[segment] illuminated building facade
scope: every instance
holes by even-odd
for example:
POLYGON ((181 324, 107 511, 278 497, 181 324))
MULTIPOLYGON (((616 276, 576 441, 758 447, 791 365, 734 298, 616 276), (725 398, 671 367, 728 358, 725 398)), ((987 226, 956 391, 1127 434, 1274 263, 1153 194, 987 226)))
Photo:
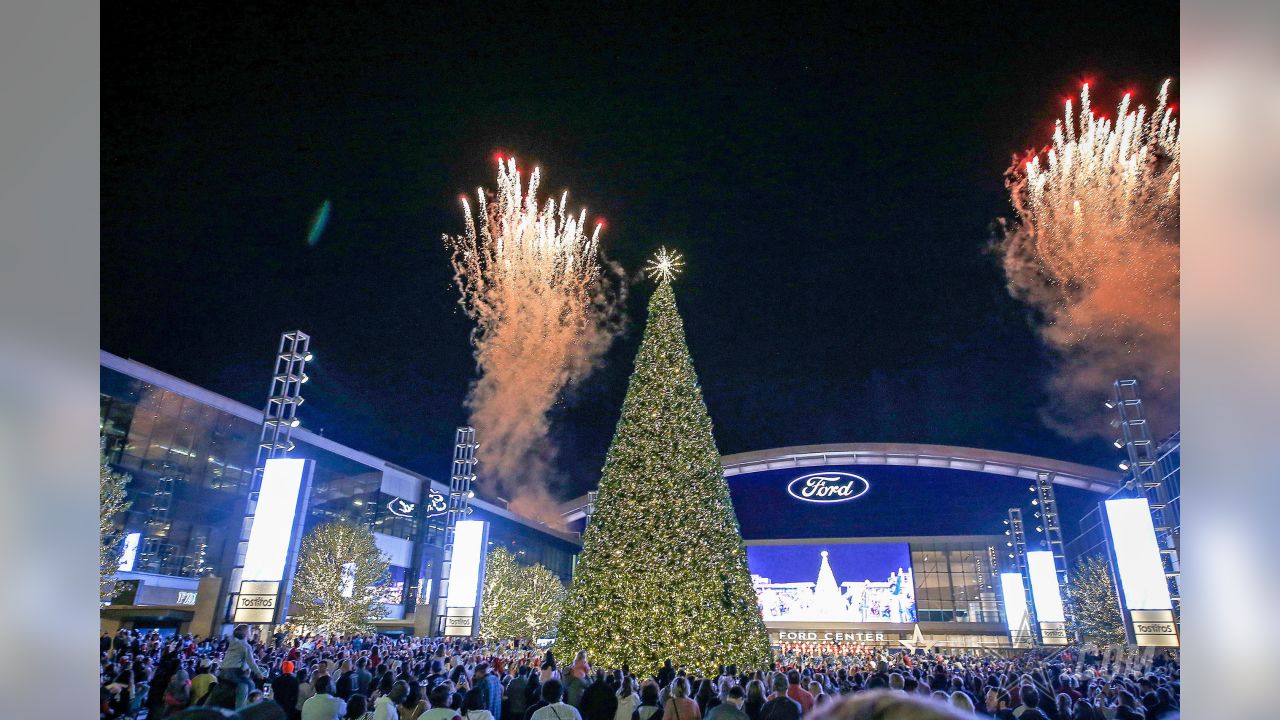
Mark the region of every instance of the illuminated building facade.
MULTIPOLYGON (((131 477, 127 493, 132 506, 116 520, 130 541, 120 574, 121 591, 103 611, 104 627, 158 627, 164 632, 190 629, 202 577, 227 577, 234 565, 263 417, 263 412, 149 367, 103 351, 100 358, 100 424, 110 465, 131 477)), ((390 557, 390 579, 383 591, 388 617, 378 625, 386 631, 412 630, 417 609, 427 610, 438 567, 444 514, 436 511, 449 490, 447 484, 300 428, 293 429, 290 457, 315 461, 303 532, 326 520, 345 519, 373 530, 379 549, 390 557)), ((471 519, 489 521, 488 547, 505 547, 525 562, 543 564, 568 582, 578 547, 576 535, 559 533, 516 516, 482 498, 473 499, 471 519)), ((217 623, 226 619, 220 608, 217 623)))

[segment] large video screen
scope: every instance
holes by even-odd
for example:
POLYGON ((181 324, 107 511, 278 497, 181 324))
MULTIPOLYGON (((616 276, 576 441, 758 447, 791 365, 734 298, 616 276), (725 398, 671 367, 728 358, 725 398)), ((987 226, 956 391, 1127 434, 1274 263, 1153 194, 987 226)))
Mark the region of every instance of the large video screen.
POLYGON ((747 548, 748 564, 765 621, 858 622, 912 623, 917 621, 915 595, 909 548, 906 543, 864 544, 752 545, 747 548))

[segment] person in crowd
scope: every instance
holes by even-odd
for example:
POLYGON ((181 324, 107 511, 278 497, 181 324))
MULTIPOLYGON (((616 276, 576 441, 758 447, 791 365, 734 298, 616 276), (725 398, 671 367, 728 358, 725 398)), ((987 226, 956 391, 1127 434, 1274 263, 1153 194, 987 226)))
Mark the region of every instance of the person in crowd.
POLYGON ((1105 720, 1105 715, 1100 710, 1096 710, 1091 702, 1086 699, 1081 699, 1075 703, 1073 714, 1069 720, 1105 720))
POLYGON ((441 684, 448 681, 448 676, 445 671, 443 659, 432 659, 430 666, 430 672, 425 679, 428 687, 428 693, 441 684))
POLYGON ((202 658, 197 665, 197 674, 191 678, 191 689, 192 705, 203 705, 211 688, 216 682, 217 667, 207 659, 202 658))
POLYGON ((634 678, 630 675, 622 675, 616 695, 616 703, 613 720, 631 720, 641 701, 640 697, 635 688, 634 678))
POLYGON ((342 720, 370 720, 372 714, 368 707, 368 703, 367 696, 361 693, 355 693, 347 700, 347 708, 342 720))
POLYGON ((429 707, 419 716, 419 720, 461 720, 460 716, 451 706, 451 700, 452 690, 447 680, 430 689, 427 700, 429 707))
POLYGON ((960 720, 973 717, 966 716, 949 704, 923 697, 891 690, 854 693, 837 702, 829 703, 813 716, 813 720, 960 720))
POLYGON ((759 679, 753 679, 747 683, 745 700, 742 707, 743 711, 747 714, 749 720, 760 720, 760 711, 766 701, 763 682, 759 679))
POLYGON ((788 687, 786 693, 788 697, 795 701, 801 706, 802 714, 806 714, 812 709, 814 700, 813 694, 806 690, 801 685, 801 676, 799 672, 795 670, 791 670, 787 675, 788 687))
POLYGON ((369 658, 362 656, 357 659, 355 664, 356 670, 354 680, 354 692, 367 696, 370 690, 370 685, 372 681, 372 675, 368 668, 369 658))
POLYGON ((710 707, 710 702, 716 694, 713 688, 712 681, 708 678, 703 678, 697 681, 696 690, 693 695, 694 700, 698 706, 700 716, 705 717, 710 707))
POLYGON ((545 705, 539 708, 532 713, 529 720, 583 720, 577 708, 569 704, 563 702, 564 688, 559 680, 552 679, 542 685, 542 699, 545 705))
POLYGON ((618 702, 615 692, 606 681, 605 672, 601 669, 597 669, 593 681, 585 690, 578 705, 580 712, 585 720, 614 720, 614 715, 617 710, 618 702))
POLYGON ((1040 694, 1036 687, 1028 684, 1018 688, 1020 705, 1012 710, 1011 716, 1019 720, 1049 720, 1048 715, 1039 708, 1040 694))
POLYGON ((531 670, 530 665, 522 663, 517 669, 515 675, 507 684, 504 690, 503 710, 506 716, 500 720, 522 720, 525 711, 529 703, 527 695, 529 688, 529 677, 531 670))
POLYGON ((234 627, 232 636, 229 640, 221 661, 218 679, 219 684, 225 683, 235 689, 235 710, 243 707, 249 702, 248 695, 255 688, 250 676, 262 679, 266 679, 266 672, 256 663, 254 650, 247 640, 249 629, 247 625, 239 624, 234 627))
POLYGON ((949 697, 949 701, 952 706, 963 712, 971 714, 976 714, 976 710, 973 701, 967 693, 958 690, 952 692, 949 697))
POLYGON ((333 680, 327 675, 323 675, 315 680, 314 685, 315 694, 304 702, 301 712, 301 720, 339 720, 346 712, 346 703, 341 699, 333 695, 333 680))
POLYGON ((659 687, 655 682, 650 681, 643 684, 639 693, 640 701, 632 716, 632 720, 662 720, 662 702, 660 698, 659 687))
POLYGON ((1126 690, 1122 689, 1117 691, 1116 695, 1117 699, 1117 704, 1114 716, 1116 720, 1145 720, 1145 712, 1139 708, 1139 704, 1133 694, 1126 690))
POLYGON ((664 688, 670 685, 676 676, 676 672, 673 666, 673 661, 670 659, 666 659, 657 676, 657 681, 660 687, 664 688))
POLYGON ((690 696, 691 690, 688 678, 678 675, 670 687, 670 693, 663 706, 664 720, 701 720, 701 714, 697 704, 690 696))
POLYGON ((723 702, 712 708, 706 716, 707 720, 750 720, 742 708, 745 701, 745 694, 740 686, 733 684, 727 688, 723 702))
POLYGON ((540 685, 552 679, 560 680, 560 675, 552 652, 548 651, 541 665, 538 680, 540 685))
POLYGON ((315 694, 313 679, 306 667, 299 665, 296 670, 296 676, 298 680, 298 697, 295 706, 296 710, 295 719, 300 717, 303 703, 315 694))
POLYGON ((285 660, 280 664, 280 673, 270 680, 270 684, 272 691, 272 700, 281 706, 286 711, 286 716, 294 720, 300 715, 298 707, 300 683, 294 673, 295 665, 293 661, 285 660))
POLYGON ((401 679, 393 682, 389 693, 378 697, 374 703, 373 720, 400 720, 400 703, 408 694, 408 684, 401 679))
POLYGON ((465 693, 463 702, 462 715, 468 720, 494 720, 491 713, 487 708, 482 688, 478 687, 473 687, 465 693))
POLYGON ((483 706, 490 714, 494 720, 502 720, 502 701, 503 689, 499 678, 491 671, 489 662, 479 662, 474 669, 472 679, 472 687, 479 691, 483 706))
POLYGON ((156 716, 157 720, 177 713, 189 706, 192 701, 191 683, 186 670, 178 668, 171 677, 164 692, 162 700, 164 706, 163 713, 156 716))
POLYGON ((345 701, 355 692, 354 684, 355 682, 355 670, 351 660, 343 660, 339 666, 338 675, 334 687, 335 689, 334 694, 345 701))
POLYGON ((580 709, 582 697, 585 693, 590 682, 588 678, 583 678, 571 672, 566 672, 565 676, 561 680, 565 702, 575 707, 580 709))
POLYGON ((800 704, 787 696, 788 686, 788 677, 781 673, 775 673, 773 677, 773 693, 761 708, 759 714, 759 720, 798 720, 801 716, 803 711, 800 704))

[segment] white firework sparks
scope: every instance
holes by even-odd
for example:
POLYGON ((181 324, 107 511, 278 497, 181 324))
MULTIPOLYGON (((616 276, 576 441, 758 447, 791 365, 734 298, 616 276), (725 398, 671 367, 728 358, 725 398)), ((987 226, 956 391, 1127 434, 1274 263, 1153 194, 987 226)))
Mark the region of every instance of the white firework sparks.
POLYGON ((482 187, 478 192, 478 212, 475 217, 464 198, 465 234, 445 237, 461 296, 460 303, 477 325, 471 337, 480 374, 466 400, 481 443, 478 453, 485 470, 481 478, 496 484, 495 490, 512 499, 512 509, 554 525, 559 520, 545 483, 552 472, 554 449, 549 440, 548 412, 564 390, 580 382, 594 369, 620 327, 617 297, 608 298, 602 290, 599 239, 602 223, 597 222, 587 236, 585 208, 576 215, 566 213, 567 192, 558 200, 538 201, 540 170, 534 169, 525 188, 515 159, 500 160, 496 192, 490 198, 482 187))
POLYGON ((1169 80, 1161 86, 1154 113, 1141 104, 1134 110, 1129 94, 1120 101, 1115 121, 1093 114, 1087 85, 1083 88, 1078 116, 1068 100, 1064 118, 1057 122, 1049 151, 1011 169, 1009 187, 1019 222, 1007 226, 1000 247, 1011 293, 1037 308, 1044 322, 1040 333, 1057 358, 1056 374, 1051 383, 1053 406, 1044 415, 1062 433, 1076 437, 1109 432, 1105 423, 1092 412, 1113 380, 1125 377, 1142 379, 1147 409, 1172 429, 1177 423, 1178 372, 1180 139, 1177 122, 1168 103, 1169 80))
POLYGON ((1161 85, 1156 111, 1148 117, 1145 105, 1130 111, 1131 99, 1127 93, 1119 104, 1115 122, 1092 114, 1088 84, 1083 87, 1078 121, 1072 117, 1072 103, 1067 101, 1064 119, 1056 122, 1052 148, 1048 151, 1044 168, 1038 155, 1026 164, 1026 204, 1022 219, 1033 228, 1035 252, 1047 272, 1064 285, 1088 285, 1101 264, 1116 262, 1125 255, 1126 245, 1143 242, 1154 230, 1178 224, 1180 153, 1178 123, 1167 103, 1170 80, 1161 85))

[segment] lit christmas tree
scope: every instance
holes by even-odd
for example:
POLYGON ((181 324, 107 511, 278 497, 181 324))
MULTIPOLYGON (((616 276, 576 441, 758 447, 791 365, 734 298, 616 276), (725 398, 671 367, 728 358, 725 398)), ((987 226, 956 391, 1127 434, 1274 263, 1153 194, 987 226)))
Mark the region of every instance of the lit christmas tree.
POLYGON ((741 669, 765 668, 770 662, 769 642, 746 563, 746 555, 707 412, 688 349, 670 282, 681 259, 663 250, 649 268, 659 284, 649 303, 648 320, 616 431, 605 461, 595 511, 583 536, 583 548, 559 629, 556 654, 569 658, 576 650, 586 650, 596 666, 619 667, 626 662, 638 676, 656 671, 664 660, 705 673, 714 673, 719 665, 735 664, 741 669))
POLYGON ((1077 630, 1085 642, 1091 642, 1103 647, 1123 645, 1126 640, 1122 616, 1108 561, 1102 555, 1091 555, 1078 560, 1071 576, 1066 599, 1077 630))

